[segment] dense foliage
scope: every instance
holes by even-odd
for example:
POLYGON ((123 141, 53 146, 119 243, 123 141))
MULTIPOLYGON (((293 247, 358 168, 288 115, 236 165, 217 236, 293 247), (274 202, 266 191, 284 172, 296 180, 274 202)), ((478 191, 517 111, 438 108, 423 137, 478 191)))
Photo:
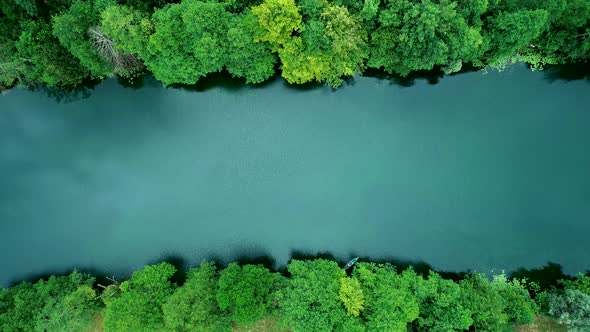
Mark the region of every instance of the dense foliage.
POLYGON ((362 73, 366 68, 373 68, 404 77, 414 71, 438 69, 448 73, 458 72, 466 62, 480 68, 502 68, 517 61, 527 62, 535 69, 546 65, 585 61, 590 57, 590 0, 256 0, 16 0, 0 2, 0 90, 20 85, 76 86, 86 78, 101 79, 115 75, 128 77, 140 74, 146 69, 165 85, 179 83, 192 85, 207 74, 224 70, 248 83, 261 83, 273 76, 277 67, 288 83, 324 82, 334 87, 341 85, 346 78, 362 73))
POLYGON ((207 261, 187 271, 184 278, 179 278, 177 269, 169 263, 150 265, 134 273, 129 280, 120 283, 110 278, 111 285, 102 285, 89 276, 76 272, 66 276, 52 276, 34 283, 25 282, 0 291, 0 331, 83 331, 94 324, 96 317, 104 317, 104 331, 230 331, 235 324, 248 326, 258 321, 272 319, 291 331, 401 331, 512 331, 514 324, 531 324, 538 313, 551 316, 574 331, 586 331, 590 326, 590 276, 581 275, 554 283, 545 290, 527 279, 511 279, 502 274, 489 279, 479 273, 467 274, 458 281, 447 279, 432 271, 422 276, 412 269, 398 270, 393 265, 359 262, 347 273, 335 262, 323 259, 291 261, 284 275, 269 270, 261 265, 240 265, 233 263, 222 269, 207 261))

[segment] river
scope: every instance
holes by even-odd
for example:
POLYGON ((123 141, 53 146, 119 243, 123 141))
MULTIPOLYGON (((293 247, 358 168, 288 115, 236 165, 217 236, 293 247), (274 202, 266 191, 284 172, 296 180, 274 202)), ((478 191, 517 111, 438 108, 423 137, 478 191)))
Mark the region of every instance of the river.
POLYGON ((436 85, 420 79, 409 87, 370 77, 361 77, 335 91, 326 87, 292 88, 279 79, 259 88, 224 84, 199 89, 165 88, 150 79, 139 89, 124 87, 111 79, 97 85, 88 98, 63 103, 40 92, 14 89, 0 99, 0 286, 41 273, 93 268, 111 274, 126 273, 168 255, 181 256, 193 265, 206 258, 230 260, 240 256, 270 255, 283 266, 294 252, 328 252, 343 260, 352 255, 425 261, 440 270, 475 270, 490 273, 521 267, 538 267, 549 261, 560 263, 569 274, 590 268, 590 80, 554 80, 545 72, 531 72, 521 64, 502 72, 475 72, 443 78, 436 85))

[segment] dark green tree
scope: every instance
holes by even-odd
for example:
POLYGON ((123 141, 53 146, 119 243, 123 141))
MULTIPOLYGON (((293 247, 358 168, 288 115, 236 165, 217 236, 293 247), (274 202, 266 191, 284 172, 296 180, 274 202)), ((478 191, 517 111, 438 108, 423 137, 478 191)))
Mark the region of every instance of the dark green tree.
POLYGON ((104 78, 112 76, 115 70, 114 64, 101 56, 93 45, 91 37, 90 29, 97 27, 100 23, 100 15, 101 11, 110 5, 114 4, 115 0, 76 0, 69 9, 61 14, 54 17, 52 21, 53 33, 64 47, 79 60, 81 65, 88 69, 93 77, 98 78, 104 78))
POLYGON ((91 287, 94 279, 75 271, 67 276, 52 276, 46 280, 40 280, 34 284, 28 283, 22 283, 10 289, 4 289, 0 291, 0 327, 2 331, 29 331, 50 332, 82 330, 92 324, 94 315, 98 310, 99 306, 96 300, 94 291, 91 287))
POLYGON ((440 332, 461 331, 468 330, 473 322, 470 311, 466 308, 462 302, 462 292, 460 286, 451 280, 445 280, 438 274, 431 271, 426 280, 420 277, 416 277, 416 282, 413 287, 418 301, 420 315, 417 320, 417 325, 424 331, 440 332))
POLYGON ((217 294, 217 298, 219 305, 222 310, 229 310, 232 320, 240 324, 245 324, 252 323, 265 317, 270 311, 274 307, 273 300, 274 293, 277 289, 281 280, 280 274, 272 273, 262 265, 247 265, 240 267, 237 263, 232 263, 228 267, 221 271, 217 294))
POLYGON ((496 16, 487 20, 488 28, 485 37, 487 48, 483 58, 482 64, 486 66, 503 69, 506 66, 522 59, 522 56, 527 53, 529 48, 534 45, 534 41, 547 29, 548 19, 548 14, 546 10, 521 10, 514 12, 502 12, 496 16))
POLYGON ((167 85, 175 83, 193 84, 208 73, 220 71, 226 63, 226 52, 228 48, 227 35, 228 22, 231 16, 225 9, 224 3, 204 2, 193 0, 185 0, 181 3, 170 5, 156 11, 153 16, 155 31, 151 36, 148 47, 151 57, 144 59, 147 66, 160 81, 167 85))
POLYGON ((218 286, 218 277, 214 263, 203 263, 198 267, 188 271, 186 281, 182 287, 176 290, 163 306, 166 331, 191 332, 214 332, 231 331, 231 326, 230 321, 226 314, 219 308, 216 297, 216 290, 218 286))
POLYGON ((335 262, 322 259, 304 261, 294 260, 288 265, 288 270, 291 276, 287 283, 286 288, 279 292, 281 310, 283 322, 295 332, 318 331, 332 331, 336 325, 340 324, 347 314, 339 298, 340 279, 344 277, 345 273, 335 262))
POLYGON ((368 65, 375 68, 381 68, 390 73, 394 72, 404 76, 415 70, 429 70, 442 65, 447 73, 458 71, 461 67, 462 63, 474 61, 482 52, 482 46, 483 40, 478 27, 469 26, 465 18, 458 13, 457 2, 445 0, 435 2, 428 0, 417 2, 406 0, 389 1, 386 8, 379 13, 378 20, 380 26, 371 33, 370 55, 368 65))
POLYGON ((50 25, 41 21, 31 21, 23 25, 23 31, 16 45, 17 52, 12 60, 20 81, 27 84, 41 83, 51 86, 61 85, 72 86, 81 83, 83 79, 89 75, 89 71, 81 65, 79 60, 66 50, 52 34, 50 25))
POLYGON ((228 44, 226 64, 227 71, 235 77, 241 77, 245 78, 247 83, 260 83, 268 79, 274 75, 274 66, 277 60, 276 56, 272 51, 271 45, 267 42, 259 41, 255 41, 261 33, 257 17, 249 11, 243 14, 232 16, 228 22, 227 38, 228 44))
POLYGON ((104 330, 116 332, 133 331, 160 331, 164 329, 164 315, 162 309, 163 305, 174 291, 176 287, 169 280, 176 272, 175 267, 167 263, 161 263, 156 265, 150 265, 145 267, 141 270, 134 272, 130 280, 121 283, 119 296, 107 296, 103 297, 106 304, 106 308, 104 320, 104 330))
POLYGON ((419 317, 419 308, 417 298, 413 293, 411 287, 416 281, 417 276, 413 271, 408 270, 398 274, 393 266, 389 265, 378 265, 371 263, 357 263, 353 275, 360 280, 365 300, 365 308, 360 314, 366 321, 368 331, 396 331, 403 332, 407 330, 407 324, 419 317))

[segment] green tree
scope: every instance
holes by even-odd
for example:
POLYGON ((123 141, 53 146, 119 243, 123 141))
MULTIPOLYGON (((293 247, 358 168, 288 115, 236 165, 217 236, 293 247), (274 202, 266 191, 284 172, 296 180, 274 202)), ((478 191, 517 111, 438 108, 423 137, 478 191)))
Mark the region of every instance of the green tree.
POLYGON ((335 327, 334 331, 339 332, 363 332, 368 331, 364 323, 360 317, 350 316, 352 315, 348 315, 342 319, 335 327))
POLYGON ((367 34, 361 27, 357 19, 352 16, 345 7, 330 5, 324 1, 308 0, 302 2, 302 11, 307 20, 301 27, 301 36, 290 38, 279 50, 279 54, 282 64, 282 76, 290 83, 304 83, 314 80, 327 83, 333 87, 339 87, 343 82, 342 76, 352 76, 361 72, 364 68, 364 61, 367 55, 367 34))
POLYGON ((358 317, 361 311, 364 307, 364 297, 360 283, 357 278, 342 278, 340 281, 339 297, 347 311, 348 314, 353 316, 358 317))
POLYGON ((578 61, 586 59, 590 54, 590 2, 583 0, 563 0, 559 1, 539 1, 535 3, 528 3, 527 9, 533 10, 538 9, 546 10, 548 14, 548 28, 525 48, 521 52, 521 58, 526 61, 532 64, 534 68, 542 68, 547 64, 560 64, 578 61))
MULTIPOLYGON (((18 81, 23 81, 23 77, 26 65, 25 60, 16 55, 16 41, 19 35, 13 36, 4 33, 0 35, 0 90, 2 90, 10 87, 18 81)), ((14 23, 0 16, 0 31, 12 31, 16 28, 14 23)))
POLYGON ((37 331, 47 332, 78 331, 83 331, 94 324, 94 318, 100 307, 96 299, 96 292, 91 286, 86 284, 78 287, 76 290, 66 295, 60 299, 52 296, 41 312, 40 317, 37 321, 35 326, 37 331))
POLYGON ((276 56, 272 51, 271 45, 267 42, 260 41, 255 43, 256 36, 260 33, 260 28, 258 24, 258 19, 250 11, 241 15, 231 17, 228 23, 227 37, 228 43, 226 67, 227 71, 235 77, 244 77, 247 83, 260 83, 275 75, 274 66, 277 60, 276 56))
POLYGON ((508 317, 504 311, 505 307, 504 300, 492 283, 481 274, 475 273, 465 278, 460 284, 464 296, 462 304, 466 308, 472 313, 473 325, 476 331, 501 331, 506 325, 508 321, 508 317))
POLYGON ((115 70, 115 66, 111 63, 99 55, 92 43, 90 38, 89 29, 98 26, 100 22, 100 14, 103 9, 110 5, 114 4, 114 0, 98 0, 90 1, 76 0, 67 11, 54 17, 52 21, 53 33, 59 40, 61 44, 79 60, 82 66, 86 67, 94 78, 103 78, 112 76, 115 70))
POLYGON ((478 27, 469 27, 464 17, 457 12, 457 3, 449 0, 434 2, 427 0, 416 2, 405 0, 390 1, 387 7, 379 13, 378 20, 381 26, 371 33, 370 55, 368 65, 375 68, 381 68, 390 73, 396 72, 404 77, 414 70, 429 70, 437 66, 444 66, 446 73, 456 71, 461 68, 461 63, 475 60, 481 54, 483 41, 478 27))
POLYGON ((163 306, 164 317, 166 324, 166 330, 170 331, 187 332, 213 332, 230 331, 231 327, 230 322, 226 315, 220 309, 216 299, 216 290, 218 286, 218 278, 215 265, 212 263, 203 263, 198 267, 188 271, 186 281, 181 288, 177 289, 174 293, 163 306))
POLYGON ((504 301, 504 311, 507 315, 509 321, 518 323, 519 324, 529 324, 533 322, 537 309, 535 302, 531 298, 529 293, 521 281, 517 280, 508 280, 504 274, 502 274, 494 277, 492 284, 504 301))
POLYGON ((38 8, 37 1, 35 0, 14 0, 15 5, 16 4, 30 15, 32 16, 36 16, 38 12, 38 8))
POLYGON ((280 275, 271 272, 262 265, 247 265, 240 267, 237 263, 232 263, 228 267, 221 271, 217 294, 217 300, 221 309, 230 311, 232 320, 240 324, 245 324, 252 323, 265 317, 273 306, 271 300, 280 280, 280 275))
POLYGON ((41 21, 31 21, 23 25, 23 31, 16 45, 17 52, 15 56, 12 60, 21 82, 32 84, 37 83, 43 83, 49 86, 64 85, 71 86, 79 84, 83 79, 89 75, 88 70, 80 65, 80 61, 67 51, 51 33, 51 28, 48 24, 41 21))
POLYGON ((75 271, 67 276, 52 276, 46 280, 40 280, 34 284, 28 283, 22 283, 10 289, 1 289, 0 294, 0 327, 2 331, 45 331, 49 332, 82 330, 91 324, 93 316, 98 311, 98 304, 95 300, 94 292, 91 288, 94 279, 75 271))
POLYGON ((485 36, 487 49, 483 57, 483 64, 487 66, 500 69, 519 60, 522 54, 526 53, 528 49, 535 39, 540 36, 547 27, 548 19, 548 14, 546 10, 520 10, 515 12, 502 12, 488 21, 489 28, 488 32, 485 36))
POLYGON ((158 331, 164 329, 164 315, 162 311, 162 306, 168 299, 175 289, 175 285, 171 284, 169 280, 176 271, 175 267, 167 263, 162 263, 155 265, 150 265, 145 267, 141 270, 134 272, 130 280, 121 283, 120 288, 120 295, 115 297, 104 297, 106 304, 106 308, 104 322, 104 330, 120 332, 129 331, 158 331))
POLYGON ((101 14, 101 22, 102 28, 106 35, 112 39, 118 49, 131 54, 136 54, 143 58, 150 57, 147 49, 150 35, 153 33, 153 25, 151 21, 144 13, 126 6, 117 5, 113 5, 107 7, 101 14))
POLYGON ((579 273, 574 280, 561 280, 561 284, 567 289, 571 289, 580 291, 588 295, 590 295, 590 274, 586 275, 579 273))
POLYGON ((225 64, 227 47, 227 33, 228 21, 231 15, 225 9, 223 3, 205 2, 193 0, 185 0, 181 3, 169 5, 155 12, 153 16, 155 31, 151 36, 148 47, 151 57, 144 59, 147 66, 157 78, 166 85, 175 83, 194 84, 200 78, 211 72, 215 72, 221 70, 225 64))
POLYGON ((420 314, 417 320, 417 325, 424 331, 440 332, 468 330, 473 322, 470 311, 466 308, 462 302, 462 294, 460 286, 451 280, 445 280, 438 274, 431 271, 427 279, 420 278, 416 278, 415 291, 418 302, 420 314))
POLYGON ((340 279, 344 277, 345 273, 335 262, 322 259, 304 261, 292 260, 288 267, 291 277, 288 281, 285 289, 279 291, 279 296, 283 322, 295 332, 303 331, 332 331, 334 327, 344 319, 346 312, 339 298, 340 279))
POLYGON ((397 274, 394 267, 390 265, 378 265, 370 263, 358 263, 353 274, 361 283, 363 292, 365 299, 365 308, 362 312, 362 317, 366 320, 366 324, 369 331, 406 331, 408 323, 414 321, 419 315, 419 309, 417 301, 411 289, 411 285, 415 283, 416 275, 413 271, 409 270, 405 271, 401 274, 397 274))
POLYGON ((44 299, 37 296, 36 290, 31 283, 24 282, 14 287, 0 290, 0 325, 3 331, 34 331, 37 317, 44 304, 44 299))
POLYGON ((302 19, 298 8, 293 0, 265 0, 262 4, 253 7, 252 12, 258 19, 260 26, 265 32, 256 40, 269 42, 275 51, 280 45, 284 45, 290 38, 291 34, 299 29, 302 19))

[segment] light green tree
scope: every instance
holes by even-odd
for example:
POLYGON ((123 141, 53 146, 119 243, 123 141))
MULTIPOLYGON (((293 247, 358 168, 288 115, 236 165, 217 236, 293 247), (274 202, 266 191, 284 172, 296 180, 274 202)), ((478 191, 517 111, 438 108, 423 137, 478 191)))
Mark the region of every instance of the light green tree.
POLYGON ((347 311, 348 314, 353 316, 358 317, 361 311, 364 307, 364 297, 360 283, 355 277, 349 278, 341 278, 340 282, 339 297, 347 311))
POLYGON ((154 28, 152 22, 144 13, 126 6, 116 5, 111 5, 101 12, 101 26, 106 35, 112 39, 117 48, 125 52, 138 55, 143 58, 149 57, 147 49, 149 38, 152 33, 154 28))
POLYGON ((280 45, 284 45, 290 38, 292 33, 299 29, 302 19, 297 6, 293 0, 265 0, 262 4, 253 7, 252 12, 258 19, 260 26, 265 32, 257 40, 269 42, 273 46, 273 50, 277 50, 280 45))

